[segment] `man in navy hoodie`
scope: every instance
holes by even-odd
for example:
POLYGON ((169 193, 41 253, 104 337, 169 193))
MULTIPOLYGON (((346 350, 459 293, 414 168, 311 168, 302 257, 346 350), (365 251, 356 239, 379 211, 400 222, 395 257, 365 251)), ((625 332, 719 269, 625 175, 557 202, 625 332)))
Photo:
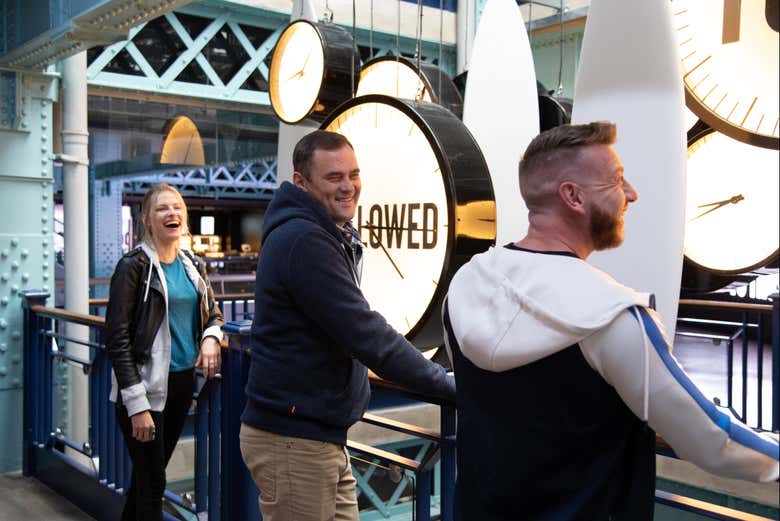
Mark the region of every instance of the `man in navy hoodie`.
POLYGON ((370 397, 367 367, 382 377, 424 393, 454 400, 454 381, 442 367, 427 360, 377 312, 371 310, 359 288, 361 245, 350 222, 355 213, 361 187, 360 172, 352 146, 343 135, 317 130, 301 139, 293 152, 293 184, 283 182, 265 213, 262 248, 257 271, 251 345, 251 364, 240 438, 243 457, 261 492, 259 503, 264 521, 291 521, 358 520, 356 485, 345 446, 347 429, 362 417, 370 397))

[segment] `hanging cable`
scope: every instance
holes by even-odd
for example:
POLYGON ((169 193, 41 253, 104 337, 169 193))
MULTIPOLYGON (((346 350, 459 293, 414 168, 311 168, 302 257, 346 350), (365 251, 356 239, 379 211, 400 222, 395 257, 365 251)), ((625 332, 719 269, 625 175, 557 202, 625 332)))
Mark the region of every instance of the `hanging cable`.
POLYGON ((560 0, 559 17, 559 60, 558 83, 555 94, 555 97, 561 97, 563 90, 562 79, 563 57, 563 49, 564 41, 563 43, 564 23, 564 5, 563 0, 560 0))
POLYGON ((396 44, 396 72, 395 70, 396 82, 395 95, 398 96, 400 87, 399 83, 400 81, 399 77, 400 75, 400 58, 401 54, 400 45, 401 17, 401 0, 397 0, 397 21, 396 44))
POLYGON ((369 44, 370 49, 369 56, 369 60, 373 60, 374 56, 373 31, 374 31, 374 4, 373 0, 370 0, 370 21, 369 44))
POLYGON ((418 0, 417 6, 418 8, 418 18, 416 32, 416 43, 415 56, 417 69, 419 75, 421 70, 422 38, 422 29, 423 7, 422 0, 418 0))
POLYGON ((333 12, 329 7, 329 5, 328 0, 325 0, 325 8, 323 17, 323 21, 329 23, 333 22, 333 12))
POLYGON ((443 66, 442 62, 443 58, 443 23, 444 19, 443 15, 444 7, 444 0, 440 0, 440 20, 439 37, 438 60, 438 84, 437 101, 440 105, 442 102, 441 92, 442 86, 442 72, 443 66))
MULTIPOLYGON (((351 55, 351 69, 350 73, 351 81, 351 96, 354 97, 356 92, 355 77, 355 58, 355 51, 351 55)), ((357 46, 356 45, 356 0, 352 0, 352 31, 353 45, 357 46)))

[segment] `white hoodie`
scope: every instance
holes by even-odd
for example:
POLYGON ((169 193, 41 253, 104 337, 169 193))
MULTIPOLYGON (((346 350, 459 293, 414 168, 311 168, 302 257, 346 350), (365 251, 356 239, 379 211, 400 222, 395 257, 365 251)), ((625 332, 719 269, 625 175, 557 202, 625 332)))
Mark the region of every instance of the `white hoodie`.
POLYGON ((455 274, 449 288, 448 307, 452 329, 464 357, 483 370, 498 372, 523 366, 577 344, 591 367, 613 386, 635 415, 644 420, 669 443, 678 455, 711 472, 729 477, 759 481, 778 479, 780 450, 776 441, 759 436, 704 398, 671 354, 671 348, 660 321, 654 311, 649 310, 650 295, 636 292, 578 258, 566 255, 537 253, 500 247, 475 256, 455 274))

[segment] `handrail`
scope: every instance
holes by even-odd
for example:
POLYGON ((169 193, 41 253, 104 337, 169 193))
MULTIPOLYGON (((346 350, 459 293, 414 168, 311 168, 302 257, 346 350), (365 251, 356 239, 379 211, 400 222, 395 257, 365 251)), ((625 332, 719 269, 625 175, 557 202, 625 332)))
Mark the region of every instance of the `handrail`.
MULTIPOLYGON (((240 292, 236 293, 229 293, 215 294, 214 297, 218 300, 250 300, 254 299, 254 294, 248 293, 243 293, 240 292)), ((90 298, 88 302, 89 302, 89 306, 99 307, 103 307, 107 306, 109 298, 90 298)))
POLYGON ((105 318, 99 316, 79 313, 57 308, 53 308, 40 305, 34 305, 29 308, 39 315, 48 318, 59 319, 78 324, 93 327, 105 327, 105 318))
POLYGON ((680 299, 679 304, 681 305, 705 307, 739 310, 750 311, 758 311, 771 312, 774 307, 770 304, 761 304, 745 303, 725 301, 715 301, 696 299, 680 299))
POLYGON ((678 495, 658 490, 655 493, 657 503, 670 506, 715 519, 731 521, 771 521, 771 519, 737 510, 678 495))

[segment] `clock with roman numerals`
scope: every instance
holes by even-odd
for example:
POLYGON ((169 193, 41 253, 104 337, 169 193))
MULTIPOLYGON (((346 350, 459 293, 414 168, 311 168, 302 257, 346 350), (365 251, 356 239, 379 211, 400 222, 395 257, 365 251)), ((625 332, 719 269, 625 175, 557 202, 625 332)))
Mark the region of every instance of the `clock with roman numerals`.
POLYGON ((695 114, 711 127, 732 138, 746 143, 776 150, 780 148, 779 128, 780 54, 780 40, 778 36, 778 0, 672 0, 672 10, 679 41, 685 87, 686 103, 695 114))
POLYGON ((395 329, 404 334, 420 349, 442 346, 440 308, 450 280, 455 271, 474 254, 486 250, 496 242, 496 215, 494 195, 487 165, 476 142, 461 121, 450 111, 438 105, 373 94, 356 98, 341 105, 323 122, 321 129, 343 133, 354 146, 363 182, 359 204, 353 223, 358 230, 365 245, 361 288, 372 308, 380 312, 395 329))

